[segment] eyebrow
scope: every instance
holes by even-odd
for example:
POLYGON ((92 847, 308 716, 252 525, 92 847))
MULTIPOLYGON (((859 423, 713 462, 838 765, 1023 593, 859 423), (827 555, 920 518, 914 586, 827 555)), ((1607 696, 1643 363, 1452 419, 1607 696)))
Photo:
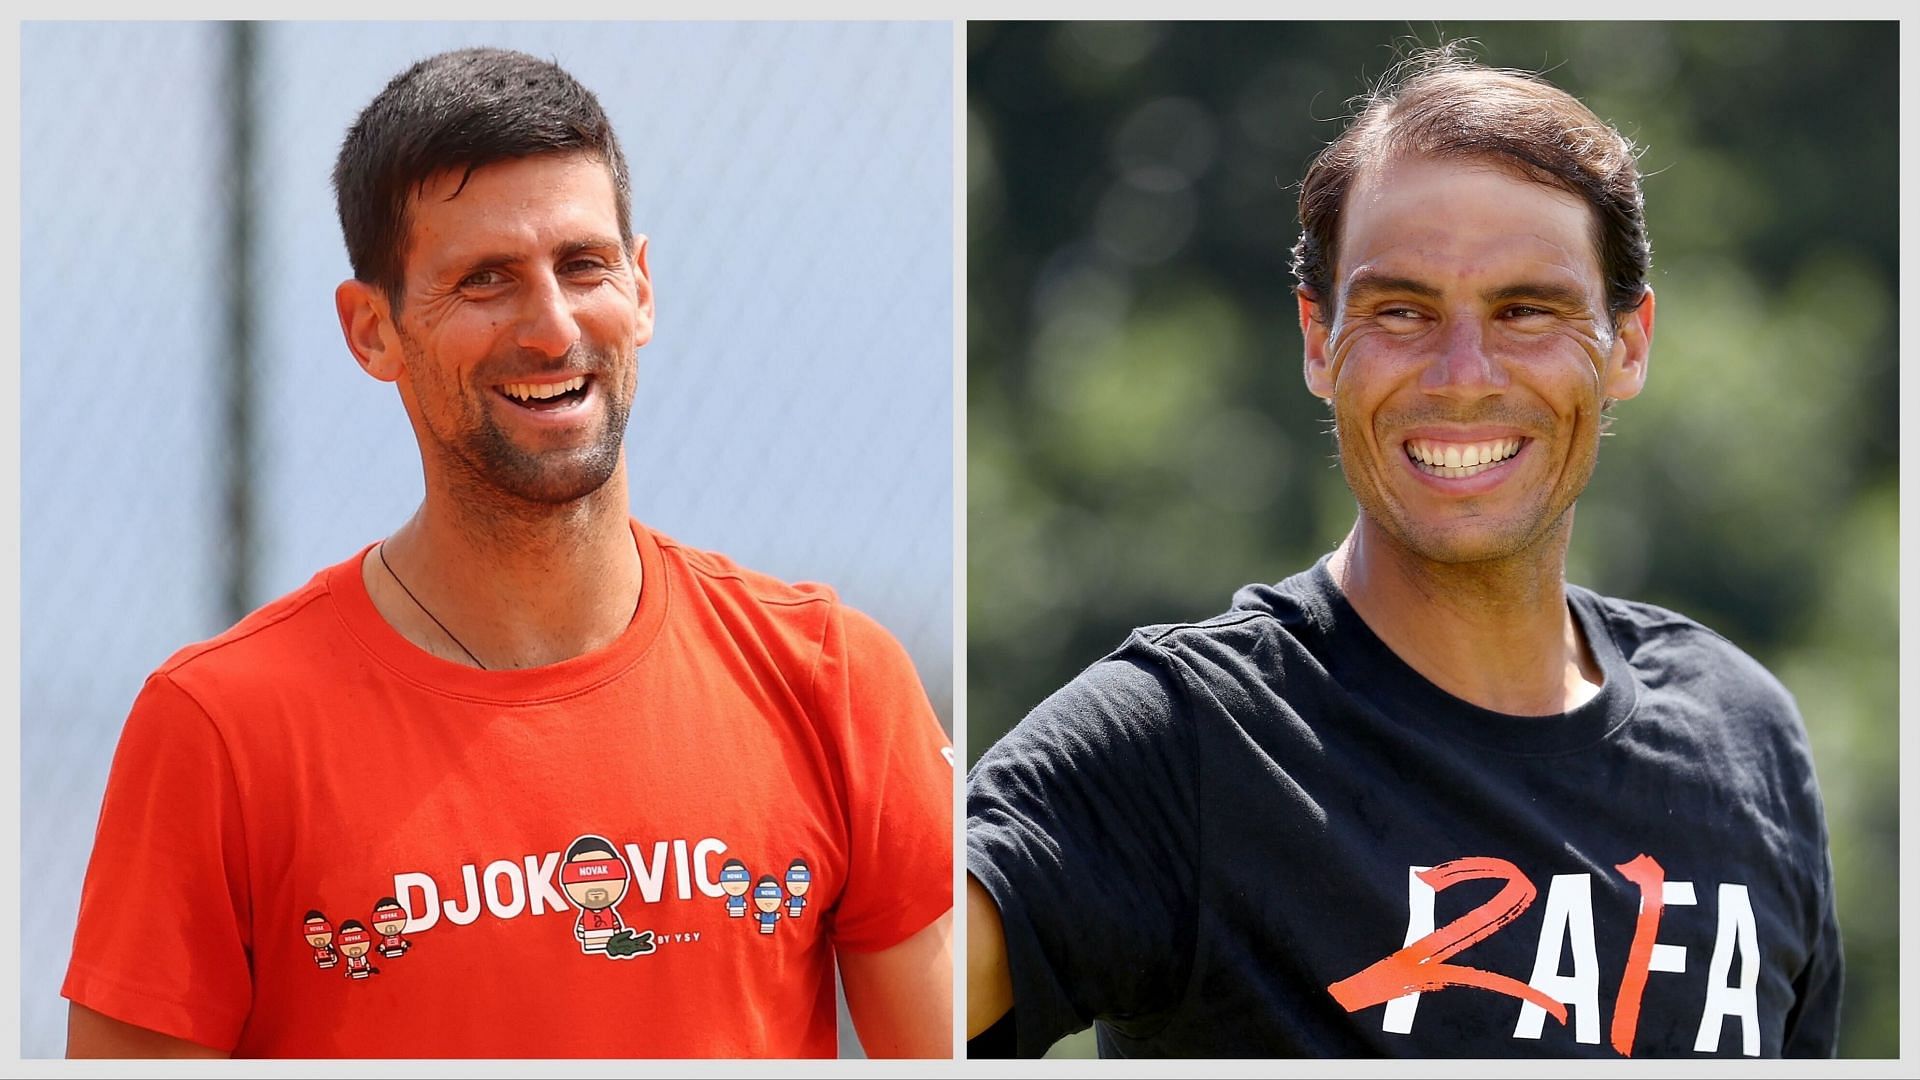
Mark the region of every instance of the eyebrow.
POLYGON ((1586 295, 1578 289, 1561 284, 1541 282, 1523 282, 1497 288, 1482 295, 1485 300, 1495 303, 1512 300, 1538 300, 1554 306, 1571 307, 1585 307, 1589 303, 1586 295))
MULTIPOLYGON (((553 246, 549 256, 555 261, 560 261, 584 251, 618 249, 622 247, 619 241, 606 237, 585 237, 563 241, 553 246)), ((518 253, 501 253, 484 254, 457 260, 449 264, 463 274, 483 269, 512 266, 524 260, 524 256, 518 253)))
POLYGON ((1411 278, 1392 276, 1363 271, 1348 281, 1344 294, 1345 302, 1350 303, 1359 297, 1377 293, 1398 293, 1417 296, 1428 299, 1438 299, 1441 295, 1440 290, 1432 285, 1411 278))
MULTIPOLYGON (((1547 282, 1518 282, 1494 288, 1480 295, 1485 302, 1494 303, 1524 299, 1537 300, 1551 305, 1583 308, 1589 303, 1586 295, 1578 289, 1562 284, 1547 282)), ((1355 299, 1378 293, 1395 293, 1433 300, 1441 299, 1442 291, 1433 285, 1416 279, 1362 271, 1349 281, 1344 296, 1345 302, 1352 303, 1355 299)))

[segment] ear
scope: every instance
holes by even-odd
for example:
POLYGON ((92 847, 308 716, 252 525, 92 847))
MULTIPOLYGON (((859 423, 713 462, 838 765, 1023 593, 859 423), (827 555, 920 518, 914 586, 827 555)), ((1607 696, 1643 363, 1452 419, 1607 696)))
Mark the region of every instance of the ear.
POLYGON ((642 234, 636 234, 632 239, 633 260, 637 287, 638 311, 639 315, 637 347, 648 344, 653 334, 655 312, 654 297, 647 257, 649 238, 642 234))
POLYGON ((1296 288, 1300 326, 1305 345, 1304 374, 1307 387, 1315 396, 1330 401, 1334 393, 1334 371, 1327 351, 1331 332, 1330 313, 1325 311, 1308 288, 1303 285, 1296 288))
POLYGON ((1638 307, 1624 315, 1618 322, 1615 340, 1604 378, 1603 394, 1607 399, 1622 400, 1634 397, 1643 389, 1647 376, 1654 327, 1655 297, 1650 287, 1645 292, 1638 307))
POLYGON ((336 287, 336 310, 346 342, 360 365, 370 376, 390 383, 398 379, 404 368, 402 348, 391 317, 390 306, 385 291, 377 286, 350 278, 336 287))

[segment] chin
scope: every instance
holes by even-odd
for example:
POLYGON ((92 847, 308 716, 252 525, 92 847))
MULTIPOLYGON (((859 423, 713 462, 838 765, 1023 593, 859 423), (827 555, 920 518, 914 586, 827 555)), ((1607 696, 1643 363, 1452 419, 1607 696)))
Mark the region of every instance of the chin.
POLYGON ((1525 550, 1524 546, 1462 539, 1429 540, 1406 546, 1410 552, 1427 562, 1444 565, 1461 566, 1500 561, 1518 554, 1525 550))
POLYGON ((537 477, 517 476, 491 478, 496 489, 523 502, 551 506, 563 506, 589 498, 604 488, 612 475, 611 469, 582 472, 572 470, 564 472, 550 471, 537 477))
POLYGON ((1444 523, 1401 520, 1383 523, 1383 531, 1402 549, 1427 562, 1448 565, 1465 565, 1502 561, 1540 550, 1552 540, 1554 531, 1538 522, 1499 521, 1478 518, 1444 523))
POLYGON ((601 439, 588 446, 569 450, 527 451, 501 438, 481 440, 466 456, 476 476, 486 486, 523 502, 557 506, 576 502, 599 492, 616 473, 623 456, 619 439, 601 439))

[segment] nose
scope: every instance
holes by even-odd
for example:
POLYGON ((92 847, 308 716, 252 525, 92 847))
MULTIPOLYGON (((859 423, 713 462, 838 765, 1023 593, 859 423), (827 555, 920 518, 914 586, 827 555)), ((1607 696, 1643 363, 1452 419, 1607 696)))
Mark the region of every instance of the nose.
POLYGON ((550 274, 536 274, 529 278, 524 289, 516 336, 519 346, 555 358, 565 355, 580 340, 581 332, 569 293, 559 280, 550 274))
POLYGON ((1446 319, 1442 326, 1440 339, 1436 343, 1437 349, 1422 375, 1421 385, 1428 393, 1465 400, 1473 400, 1498 394, 1508 386, 1509 380, 1503 364, 1488 347, 1486 328, 1480 319, 1461 316, 1446 319))

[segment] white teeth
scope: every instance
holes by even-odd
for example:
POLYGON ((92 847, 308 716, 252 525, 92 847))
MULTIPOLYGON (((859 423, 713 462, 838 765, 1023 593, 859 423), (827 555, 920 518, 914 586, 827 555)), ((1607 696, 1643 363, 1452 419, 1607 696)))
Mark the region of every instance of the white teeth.
POLYGON ((1455 478, 1475 474, 1487 467, 1511 457, 1517 452, 1523 440, 1516 437, 1479 443, 1441 443, 1429 440, 1410 440, 1405 445, 1408 455, 1432 474, 1455 478))
POLYGON ((536 384, 528 383, 519 383, 505 384, 502 388, 505 393, 521 401, 550 399, 582 388, 585 383, 585 376, 577 376, 564 382, 536 384))

